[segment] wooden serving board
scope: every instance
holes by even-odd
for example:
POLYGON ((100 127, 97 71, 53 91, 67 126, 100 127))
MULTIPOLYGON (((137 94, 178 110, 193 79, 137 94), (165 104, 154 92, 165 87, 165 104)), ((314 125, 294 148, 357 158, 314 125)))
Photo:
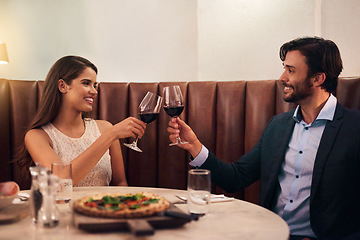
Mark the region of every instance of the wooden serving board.
MULTIPOLYGON (((92 232, 117 231, 131 231, 135 235, 149 235, 153 234, 153 230, 150 228, 174 228, 179 227, 191 221, 191 219, 178 218, 166 216, 163 212, 153 216, 144 218, 136 219, 117 219, 105 218, 91 217, 83 215, 74 211, 73 218, 74 216, 74 225, 78 228, 85 231, 92 232)), ((165 211, 177 212, 183 214, 185 214, 179 209, 175 205, 171 204, 169 209, 165 211)))

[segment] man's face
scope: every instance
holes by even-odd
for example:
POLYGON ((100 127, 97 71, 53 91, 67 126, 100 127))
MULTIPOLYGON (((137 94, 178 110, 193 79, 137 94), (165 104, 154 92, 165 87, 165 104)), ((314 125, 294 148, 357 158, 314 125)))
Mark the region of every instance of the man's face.
POLYGON ((312 82, 312 78, 308 78, 308 73, 309 69, 306 63, 306 58, 297 50, 288 52, 285 59, 283 63, 284 69, 284 73, 280 76, 280 80, 283 84, 285 86, 284 91, 284 100, 287 102, 293 102, 299 104, 310 97, 313 93, 312 82))

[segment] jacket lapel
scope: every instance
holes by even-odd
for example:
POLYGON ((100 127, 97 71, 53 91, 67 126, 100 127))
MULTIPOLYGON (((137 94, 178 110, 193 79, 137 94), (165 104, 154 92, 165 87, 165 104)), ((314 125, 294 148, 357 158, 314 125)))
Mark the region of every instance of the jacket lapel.
POLYGON ((284 161, 286 152, 295 124, 295 122, 293 118, 294 110, 289 113, 288 117, 284 118, 280 126, 284 126, 281 135, 285 136, 279 138, 277 153, 274 158, 274 162, 273 162, 271 171, 271 175, 268 182, 266 191, 264 193, 264 199, 263 206, 269 208, 267 209, 272 209, 274 201, 276 201, 277 187, 279 186, 278 179, 279 174, 282 165, 284 161))
POLYGON ((293 112, 289 118, 285 119, 284 120, 283 127, 284 125, 284 130, 281 134, 285 137, 279 138, 280 140, 278 146, 279 146, 273 167, 273 172, 274 176, 277 180, 283 161, 284 162, 286 151, 288 147, 293 131, 295 124, 295 122, 293 118, 293 112))
POLYGON ((313 200, 317 190, 322 177, 322 174, 325 163, 334 142, 336 138, 338 132, 343 122, 342 119, 344 109, 341 105, 337 104, 337 105, 333 121, 329 121, 326 125, 322 136, 316 156, 314 165, 312 181, 311 188, 310 201, 313 200))

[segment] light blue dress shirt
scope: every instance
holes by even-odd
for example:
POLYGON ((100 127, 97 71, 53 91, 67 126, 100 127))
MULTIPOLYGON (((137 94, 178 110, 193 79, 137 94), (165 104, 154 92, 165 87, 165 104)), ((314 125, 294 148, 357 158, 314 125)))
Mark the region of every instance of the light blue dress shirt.
POLYGON ((321 110, 316 119, 311 124, 306 124, 302 119, 299 105, 296 109, 293 117, 296 123, 289 144, 278 180, 280 184, 280 189, 278 200, 276 205, 274 211, 284 219, 288 224, 292 235, 299 235, 315 237, 310 225, 310 195, 313 169, 316 155, 322 135, 326 125, 327 121, 332 121, 334 116, 337 100, 333 95, 330 95, 327 102, 321 110))
MULTIPOLYGON (((302 119, 299 105, 295 110, 293 117, 296 123, 289 144, 278 180, 280 184, 280 190, 278 194, 278 200, 273 212, 281 216, 289 226, 291 235, 299 235, 315 237, 310 225, 310 213, 309 209, 310 201, 310 192, 314 163, 318 147, 327 121, 332 121, 333 119, 337 103, 337 99, 331 94, 326 103, 315 120, 311 124, 306 124, 302 119)), ((189 163, 192 167, 200 167, 207 159, 209 152, 204 145, 199 154, 189 163)))

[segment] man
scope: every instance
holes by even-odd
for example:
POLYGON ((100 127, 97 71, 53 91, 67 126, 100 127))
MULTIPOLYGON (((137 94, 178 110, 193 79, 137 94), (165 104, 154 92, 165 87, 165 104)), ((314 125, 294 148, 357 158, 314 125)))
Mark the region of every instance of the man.
POLYGON ((230 192, 237 191, 248 186, 257 180, 261 178, 260 205, 273 211, 279 215, 289 224, 291 240, 306 239, 356 239, 359 235, 360 223, 360 112, 347 109, 340 105, 332 93, 336 90, 338 77, 342 70, 342 62, 338 48, 332 41, 316 37, 312 38, 301 38, 285 43, 280 50, 280 57, 283 62, 284 70, 280 80, 284 86, 284 101, 298 103, 297 108, 289 112, 280 114, 272 118, 265 129, 258 143, 246 154, 237 161, 231 164, 224 163, 218 159, 202 145, 190 127, 180 119, 171 119, 168 129, 172 143, 179 135, 189 143, 178 146, 189 151, 194 159, 189 163, 194 167, 205 168, 211 170, 212 180, 217 185, 230 192))

